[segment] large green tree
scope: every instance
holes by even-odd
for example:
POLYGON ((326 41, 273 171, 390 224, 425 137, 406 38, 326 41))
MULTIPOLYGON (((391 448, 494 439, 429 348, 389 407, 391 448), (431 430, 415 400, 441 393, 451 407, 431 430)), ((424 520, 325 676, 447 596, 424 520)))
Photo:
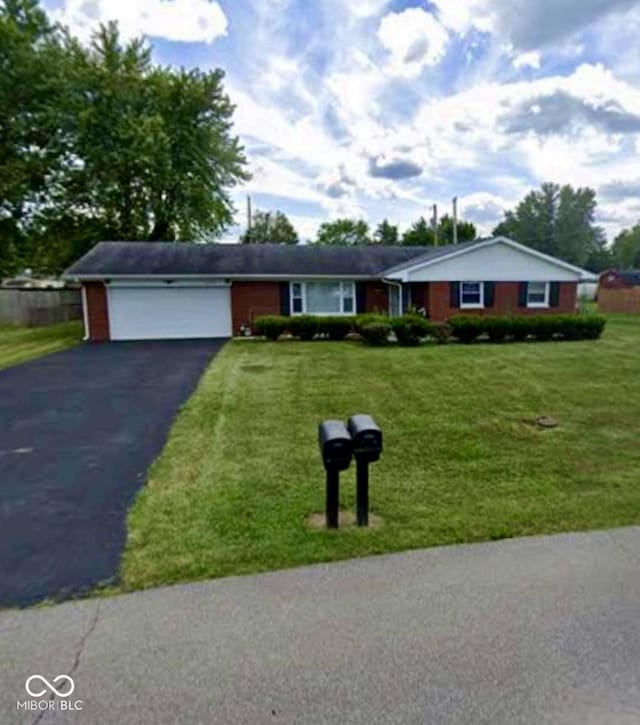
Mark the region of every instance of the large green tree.
POLYGON ((67 139, 64 122, 66 107, 69 68, 65 51, 63 34, 51 25, 35 0, 4 0, 0 5, 0 275, 8 274, 29 263, 33 253, 32 224, 34 211, 42 204, 67 155, 67 139))
POLYGON ((101 28, 87 52, 75 46, 80 72, 78 81, 83 91, 74 121, 75 148, 83 163, 70 173, 65 192, 84 213, 94 217, 103 231, 103 236, 113 239, 185 240, 214 237, 233 221, 233 210, 228 189, 246 177, 244 156, 237 139, 230 133, 233 107, 223 90, 223 71, 173 70, 153 66, 150 59, 150 48, 140 40, 123 43, 114 24, 101 28))
MULTIPOLYGON (((438 226, 438 244, 452 244, 454 241, 454 224, 453 217, 446 214, 440 218, 438 226)), ((457 242, 471 241, 477 238, 477 230, 473 223, 463 220, 457 220, 457 242)))
POLYGON ((334 221, 321 223, 314 243, 324 245, 366 245, 372 242, 370 235, 369 227, 366 221, 346 218, 341 218, 334 221))
POLYGON ((595 225, 596 197, 595 192, 589 188, 581 188, 575 189, 569 185, 562 186, 551 183, 544 183, 540 189, 530 191, 514 210, 506 211, 504 220, 494 229, 493 234, 507 236, 521 243, 579 266, 584 266, 592 254, 603 246, 605 238, 603 230, 595 225))
POLYGON ((618 234, 615 239, 612 246, 612 261, 615 266, 628 269, 635 268, 640 268, 640 222, 631 228, 625 229, 618 234))
POLYGON ((431 246, 435 244, 435 237, 433 229, 430 223, 426 221, 424 217, 421 217, 406 230, 402 236, 401 244, 408 246, 431 246))
POLYGON ((380 245, 389 246, 398 245, 400 241, 399 233, 397 225, 392 224, 385 218, 376 228, 373 237, 373 242, 380 245))
POLYGON ((216 237, 234 219, 230 188, 248 178, 243 150, 232 132, 233 107, 223 89, 224 72, 163 68, 152 64, 149 47, 141 40, 123 42, 114 23, 100 28, 87 49, 62 30, 52 28, 34 0, 5 0, 0 9, 0 274, 20 265, 59 270, 99 239, 208 240, 216 237))
POLYGON ((240 242, 244 244, 297 244, 299 241, 299 237, 293 225, 285 214, 279 210, 274 213, 257 210, 253 215, 252 219, 251 228, 246 230, 240 237, 240 242))

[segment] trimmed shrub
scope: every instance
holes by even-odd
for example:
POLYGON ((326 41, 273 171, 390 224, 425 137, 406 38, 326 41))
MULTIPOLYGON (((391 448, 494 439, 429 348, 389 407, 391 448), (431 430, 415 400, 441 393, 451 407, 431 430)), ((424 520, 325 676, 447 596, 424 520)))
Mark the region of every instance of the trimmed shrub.
POLYGON ((483 318, 479 316, 468 316, 461 315, 451 317, 448 321, 452 331, 452 336, 461 342, 467 344, 471 343, 486 331, 485 328, 483 318))
POLYGON ((598 339, 601 335, 604 329, 606 322, 606 318, 596 315, 579 315, 575 316, 567 316, 563 318, 563 334, 566 340, 587 340, 598 339))
POLYGON ((429 335, 435 339, 438 344, 446 344, 450 339, 452 335, 452 327, 446 322, 438 322, 434 323, 430 323, 429 335))
POLYGON ((484 329, 488 336, 490 342, 498 343, 502 343, 511 332, 512 327, 511 320, 505 317, 488 317, 482 318, 484 329))
POLYGON ((525 341, 531 332, 531 327, 529 323, 529 318, 522 316, 514 317, 508 318, 509 326, 509 336, 515 341, 525 341))
POLYGON ((389 325, 391 319, 386 315, 378 313, 363 313, 355 316, 354 321, 354 327, 357 333, 362 334, 362 330, 366 325, 373 324, 382 324, 389 325))
POLYGON ((547 341, 552 340, 555 334, 562 329, 561 325, 556 316, 549 315, 530 316, 529 322, 531 333, 538 341, 547 341))
POLYGON ((263 316, 258 318, 254 321, 252 329, 253 333, 259 336, 263 336, 270 340, 276 341, 286 330, 289 324, 289 318, 282 316, 263 316))
POLYGON ((494 342, 503 342, 507 337, 519 342, 530 336, 539 341, 547 341, 556 339, 573 340, 596 339, 601 336, 606 322, 604 317, 593 315, 553 315, 518 316, 509 318, 470 316, 457 316, 450 319, 452 335, 462 342, 469 343, 486 333, 489 339, 494 342))
POLYGON ((309 315, 298 315, 290 317, 288 327, 291 334, 301 340, 306 341, 312 340, 315 335, 318 331, 319 321, 317 317, 309 315))
POLYGON ((580 323, 580 327, 582 331, 582 339, 592 340, 600 338, 604 330, 606 323, 606 318, 601 316, 593 315, 579 317, 580 323))
POLYGON ((330 317, 322 317, 318 318, 318 333, 325 336, 334 341, 339 341, 344 339, 352 330, 354 323, 353 317, 335 316, 330 317))
POLYGON ((399 317, 395 317, 390 320, 391 327, 396 336, 399 345, 404 346, 416 346, 429 334, 430 328, 429 322, 423 317, 417 314, 407 314, 399 317))
POLYGON ((364 325, 360 328, 360 333, 365 341, 372 346, 384 346, 388 344, 391 328, 388 323, 375 322, 371 322, 364 325))

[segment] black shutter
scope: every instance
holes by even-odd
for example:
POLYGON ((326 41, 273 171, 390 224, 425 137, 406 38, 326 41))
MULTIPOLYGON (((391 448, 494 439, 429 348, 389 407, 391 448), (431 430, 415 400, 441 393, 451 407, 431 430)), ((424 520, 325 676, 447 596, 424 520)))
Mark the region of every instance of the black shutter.
POLYGON ((356 313, 359 314, 366 312, 366 282, 356 282, 356 313))
POLYGON ((559 307, 560 286, 560 282, 550 282, 550 290, 549 301, 550 307, 559 307))
POLYGON ((460 282, 450 282, 450 308, 460 308, 460 282))
POLYGON ((280 314, 285 316, 289 316, 291 312, 290 305, 290 282, 280 282, 280 314))
POLYGON ((412 303, 410 286, 407 284, 402 284, 402 309, 405 314, 408 311, 412 303))
POLYGON ((495 301, 495 282, 484 282, 484 305, 486 308, 490 308, 494 307, 495 301))
POLYGON ((520 282, 518 290, 518 306, 522 308, 526 308, 527 306, 528 286, 528 282, 520 282))

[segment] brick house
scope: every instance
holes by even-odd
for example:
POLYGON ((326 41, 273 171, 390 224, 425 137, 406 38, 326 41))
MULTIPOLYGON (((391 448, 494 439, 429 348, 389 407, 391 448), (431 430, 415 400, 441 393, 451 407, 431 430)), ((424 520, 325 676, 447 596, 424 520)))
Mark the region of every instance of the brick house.
POLYGON ((611 269, 604 272, 599 276, 598 293, 598 308, 602 312, 640 313, 640 270, 619 270, 611 269))
POLYGON ((442 321, 454 314, 509 314, 570 313, 575 311, 577 283, 593 277, 589 272, 502 237, 439 247, 353 247, 122 242, 101 242, 65 272, 65 277, 82 283, 86 338, 95 341, 114 340, 219 337, 242 334, 249 330, 256 317, 268 314, 317 314, 346 315, 376 311, 397 315, 413 306, 422 309, 431 320, 442 321))

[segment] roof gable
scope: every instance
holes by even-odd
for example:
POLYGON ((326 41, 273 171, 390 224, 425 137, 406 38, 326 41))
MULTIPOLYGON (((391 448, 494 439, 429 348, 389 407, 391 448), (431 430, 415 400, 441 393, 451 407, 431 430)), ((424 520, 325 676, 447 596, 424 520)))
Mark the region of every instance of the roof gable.
POLYGON ((431 281, 471 281, 491 279, 493 281, 515 281, 523 279, 531 281, 574 281, 594 279, 594 274, 556 258, 525 246, 505 237, 496 237, 489 239, 476 241, 454 247, 449 247, 444 253, 436 255, 426 255, 411 260, 385 272, 386 277, 406 282, 431 281))

